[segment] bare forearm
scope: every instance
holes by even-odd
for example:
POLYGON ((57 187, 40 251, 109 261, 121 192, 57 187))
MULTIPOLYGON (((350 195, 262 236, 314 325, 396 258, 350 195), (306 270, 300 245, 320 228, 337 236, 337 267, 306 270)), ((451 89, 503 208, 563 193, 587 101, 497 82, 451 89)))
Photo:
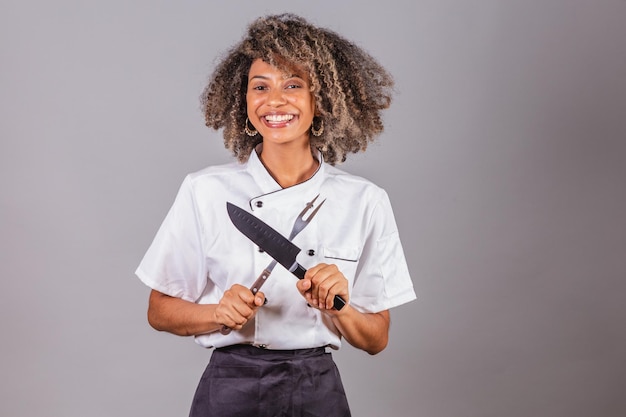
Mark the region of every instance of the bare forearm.
POLYGON ((148 314, 148 320, 151 326, 157 330, 171 333, 182 336, 188 336, 209 333, 222 327, 214 321, 216 305, 206 305, 196 304, 179 298, 171 297, 156 291, 152 291, 150 295, 148 314))
POLYGON ((370 354, 374 355, 382 351, 387 345, 390 316, 388 310, 378 313, 362 313, 353 308, 348 304, 344 308, 341 314, 335 315, 331 318, 345 339, 354 347, 364 350, 370 354))

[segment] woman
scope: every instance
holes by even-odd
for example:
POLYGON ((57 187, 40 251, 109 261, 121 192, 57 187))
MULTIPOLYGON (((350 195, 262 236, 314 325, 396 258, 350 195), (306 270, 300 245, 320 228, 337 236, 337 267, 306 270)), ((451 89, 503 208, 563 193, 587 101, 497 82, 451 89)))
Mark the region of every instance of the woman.
POLYGON ((387 346, 390 308, 414 300, 415 296, 387 194, 365 179, 353 176, 333 167, 350 153, 361 151, 383 130, 380 112, 390 105, 392 78, 369 54, 331 31, 313 26, 298 16, 287 14, 261 18, 250 24, 247 36, 226 55, 215 71, 202 97, 207 127, 224 130, 224 141, 238 161, 228 165, 208 168, 186 176, 173 205, 136 272, 139 278, 151 288, 148 319, 153 328, 179 335, 192 335, 201 346, 215 349, 194 397, 190 416, 268 415, 346 416, 350 414, 339 375, 327 347, 338 349, 342 340, 373 355, 387 346), (240 206, 288 237, 302 250, 297 261, 309 268, 303 280, 298 280, 283 267, 268 268, 272 259, 233 226, 226 211, 226 202, 240 206), (260 272, 267 268, 272 272, 261 288, 249 288, 260 272), (347 302, 344 308, 336 309, 335 295, 347 302), (304 226, 295 231, 297 218, 306 220, 304 226))

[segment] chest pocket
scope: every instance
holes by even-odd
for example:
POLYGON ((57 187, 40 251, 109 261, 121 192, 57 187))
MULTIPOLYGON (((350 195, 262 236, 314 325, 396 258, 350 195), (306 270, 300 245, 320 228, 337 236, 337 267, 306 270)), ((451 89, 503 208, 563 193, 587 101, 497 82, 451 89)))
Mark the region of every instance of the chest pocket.
POLYGON ((324 258, 352 262, 358 262, 359 256, 360 248, 356 247, 323 247, 323 254, 324 258))
POLYGON ((351 247, 323 246, 322 249, 323 262, 330 264, 335 264, 348 280, 351 288, 355 279, 359 259, 360 251, 360 247, 351 247))

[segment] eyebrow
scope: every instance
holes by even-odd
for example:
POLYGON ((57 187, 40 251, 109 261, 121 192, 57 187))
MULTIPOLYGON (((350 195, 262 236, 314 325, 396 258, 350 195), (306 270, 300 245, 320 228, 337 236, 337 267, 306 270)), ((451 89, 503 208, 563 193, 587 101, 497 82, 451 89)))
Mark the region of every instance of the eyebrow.
POLYGON ((250 76, 250 80, 258 78, 266 80, 270 78, 269 77, 262 75, 255 75, 251 77, 250 76))
MULTIPOLYGON (((263 75, 255 75, 251 77, 250 76, 249 81, 255 79, 269 80, 271 78, 270 77, 263 75)), ((297 78, 302 80, 305 81, 305 80, 302 76, 295 74, 284 76, 283 79, 286 80, 293 78, 297 78)))

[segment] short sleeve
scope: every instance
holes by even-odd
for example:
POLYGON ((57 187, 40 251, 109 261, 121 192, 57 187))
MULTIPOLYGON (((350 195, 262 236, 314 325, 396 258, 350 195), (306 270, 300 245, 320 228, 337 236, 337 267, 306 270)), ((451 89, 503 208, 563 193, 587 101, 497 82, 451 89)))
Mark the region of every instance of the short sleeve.
POLYGON ((369 231, 358 265, 350 300, 351 305, 362 312, 377 312, 389 309, 414 300, 416 297, 390 202, 386 193, 381 190, 382 194, 374 206, 369 223, 369 231))
POLYGON ((187 176, 181 186, 173 204, 160 227, 154 239, 136 271, 136 275, 148 286, 162 293, 190 301, 196 301, 201 295, 207 283, 205 253, 203 249, 202 229, 197 211, 197 207, 194 195, 191 178, 187 176))

